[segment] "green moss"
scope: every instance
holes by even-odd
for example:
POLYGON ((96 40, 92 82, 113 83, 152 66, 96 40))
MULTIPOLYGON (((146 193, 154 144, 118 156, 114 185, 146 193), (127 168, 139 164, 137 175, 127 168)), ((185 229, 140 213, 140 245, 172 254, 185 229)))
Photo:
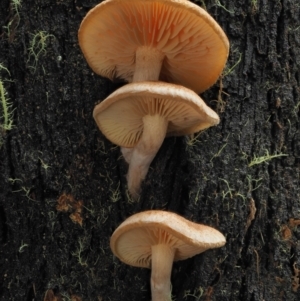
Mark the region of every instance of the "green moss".
POLYGON ((266 155, 264 156, 258 157, 254 156, 253 160, 250 162, 248 166, 250 167, 255 165, 260 164, 266 161, 268 161, 272 159, 284 156, 288 156, 288 154, 281 154, 283 153, 278 154, 270 155, 267 149, 266 151, 266 155))
POLYGON ((2 136, 4 135, 5 131, 11 130, 13 126, 13 114, 12 105, 7 97, 7 93, 4 87, 3 82, 0 78, 0 97, 1 109, 0 118, 1 122, 0 126, 3 131, 2 136))
POLYGON ((29 67, 34 69, 35 72, 37 65, 37 64, 39 60, 42 56, 46 55, 47 52, 46 49, 48 45, 49 41, 50 38, 54 38, 54 35, 50 34, 45 31, 38 31, 37 33, 33 34, 31 34, 32 37, 30 42, 29 45, 28 51, 29 55, 27 62, 27 63, 32 62, 30 66, 29 67))

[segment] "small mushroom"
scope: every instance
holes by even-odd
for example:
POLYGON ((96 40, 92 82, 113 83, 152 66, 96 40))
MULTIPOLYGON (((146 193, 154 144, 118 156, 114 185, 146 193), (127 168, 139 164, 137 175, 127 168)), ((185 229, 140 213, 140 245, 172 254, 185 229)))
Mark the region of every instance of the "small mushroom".
POLYGON ((173 261, 182 260, 186 259, 210 249, 222 247, 227 242, 223 234, 211 227, 189 221, 177 214, 163 211, 153 210, 135 214, 127 219, 116 229, 111 238, 110 245, 113 253, 123 262, 130 265, 138 267, 151 268, 151 283, 152 301, 171 301, 171 285, 170 280, 173 261))
POLYGON ((205 102, 194 92, 182 86, 160 82, 140 82, 125 85, 117 90, 95 107, 93 114, 95 120, 99 128, 106 137, 112 142, 122 147, 122 151, 129 165, 127 178, 129 191, 135 200, 138 196, 141 183, 145 177, 152 161, 159 149, 166 135, 171 136, 188 135, 210 127, 219 123, 219 118, 217 114, 205 104, 205 102))
POLYGON ((78 33, 79 44, 88 63, 95 73, 111 79, 119 78, 129 82, 159 80, 183 85, 199 93, 207 89, 215 83, 222 71, 227 60, 229 49, 229 42, 224 32, 215 20, 204 10, 195 4, 185 0, 106 0, 91 9, 83 20, 78 33))

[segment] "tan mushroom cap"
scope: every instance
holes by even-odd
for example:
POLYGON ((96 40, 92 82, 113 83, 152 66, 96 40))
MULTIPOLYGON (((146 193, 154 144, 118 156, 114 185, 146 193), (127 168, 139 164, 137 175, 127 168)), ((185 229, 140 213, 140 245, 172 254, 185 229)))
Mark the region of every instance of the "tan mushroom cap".
POLYGON ((209 249, 221 247, 227 242, 222 233, 211 227, 192 222, 174 213, 156 210, 152 210, 135 214, 127 219, 116 229, 111 238, 110 245, 113 253, 123 262, 133 266, 151 268, 151 246, 159 244, 168 244, 175 250, 174 261, 186 259, 203 252, 209 249))
POLYGON ((143 132, 143 117, 146 115, 152 115, 159 114, 165 117, 168 122, 167 133, 168 136, 175 136, 191 134, 215 125, 219 124, 219 116, 210 108, 205 103, 196 93, 184 87, 178 85, 160 82, 139 82, 125 85, 117 90, 95 107, 93 114, 95 120, 99 128, 106 137, 112 142, 123 147, 134 147, 138 142, 143 132))
POLYGON ((88 63, 95 73, 111 79, 119 78, 132 83, 135 66, 135 57, 137 49, 145 46, 156 50, 164 54, 164 60, 161 67, 160 80, 183 85, 199 93, 207 89, 216 82, 222 71, 227 60, 229 49, 229 42, 224 32, 212 17, 204 10, 191 2, 183 0, 106 0, 90 10, 82 22, 78 34, 80 47, 88 63))

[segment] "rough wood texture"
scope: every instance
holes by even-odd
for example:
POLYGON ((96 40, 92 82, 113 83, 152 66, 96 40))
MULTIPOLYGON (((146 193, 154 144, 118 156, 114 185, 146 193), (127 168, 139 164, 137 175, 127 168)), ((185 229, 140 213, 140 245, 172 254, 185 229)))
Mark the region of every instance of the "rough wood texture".
MULTIPOLYGON (((16 11, 9 0, 0 0, 0 64, 6 68, 0 70, 1 79, 14 108, 13 129, 7 132, 1 129, 0 166, 0 300, 43 300, 48 289, 46 300, 100 300, 105 301, 150 300, 150 271, 126 266, 113 257, 109 247, 109 238, 114 229, 127 217, 134 213, 151 208, 174 211, 189 219, 215 227, 227 237, 227 246, 175 264, 172 273, 173 294, 177 300, 237 300, 250 301, 273 300, 299 300, 300 254, 300 178, 300 5, 298 0, 220 0, 196 1, 200 6, 205 2, 206 8, 225 30, 231 43, 230 55, 222 81, 201 96, 220 114, 221 122, 217 127, 207 130, 194 140, 187 137, 166 139, 151 167, 139 202, 130 202, 126 190, 126 165, 121 158, 119 149, 106 140, 97 129, 92 118, 93 106, 118 87, 94 74, 87 65, 80 51, 77 40, 77 31, 83 16, 98 2, 93 0, 42 0, 23 1, 16 11), (276 154, 287 154, 276 158, 269 157, 276 154), (69 208, 69 212, 60 211, 69 208)), ((3 124, 3 109, 1 105, 0 120, 3 124)))

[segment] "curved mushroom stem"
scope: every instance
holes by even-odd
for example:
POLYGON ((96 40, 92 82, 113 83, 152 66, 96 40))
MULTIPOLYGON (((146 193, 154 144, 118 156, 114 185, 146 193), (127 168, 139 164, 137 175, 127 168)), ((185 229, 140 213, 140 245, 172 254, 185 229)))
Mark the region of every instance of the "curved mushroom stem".
MULTIPOLYGON (((151 163, 162 143, 166 133, 167 125, 167 121, 163 118, 155 115, 156 117, 148 115, 143 118, 144 122, 144 127, 143 134, 138 144, 133 148, 129 148, 121 147, 121 151, 125 160, 129 165, 129 169, 127 177, 129 191, 133 198, 137 199, 139 195, 140 184, 145 177, 151 163), (154 119, 160 119, 159 123, 155 125, 154 119)), ((161 68, 165 55, 156 49, 147 46, 137 47, 136 54, 135 69, 132 82, 147 81, 158 81, 161 69, 161 68)))
POLYGON ((136 56, 135 69, 132 82, 147 81, 158 81, 160 73, 163 60, 165 55, 159 51, 154 48, 149 47, 143 46, 136 49, 136 56))
POLYGON ((143 117, 144 126, 142 135, 139 141, 132 151, 127 177, 128 183, 128 188, 130 193, 134 199, 138 198, 141 183, 146 176, 150 165, 153 159, 161 146, 166 135, 167 128, 168 122, 165 118, 157 114, 155 115, 147 115, 143 117))
POLYGON ((160 244, 152 246, 152 260, 151 258, 152 265, 151 270, 152 268, 151 275, 151 285, 152 301, 171 301, 171 274, 174 257, 174 250, 169 246, 165 244, 160 244))

